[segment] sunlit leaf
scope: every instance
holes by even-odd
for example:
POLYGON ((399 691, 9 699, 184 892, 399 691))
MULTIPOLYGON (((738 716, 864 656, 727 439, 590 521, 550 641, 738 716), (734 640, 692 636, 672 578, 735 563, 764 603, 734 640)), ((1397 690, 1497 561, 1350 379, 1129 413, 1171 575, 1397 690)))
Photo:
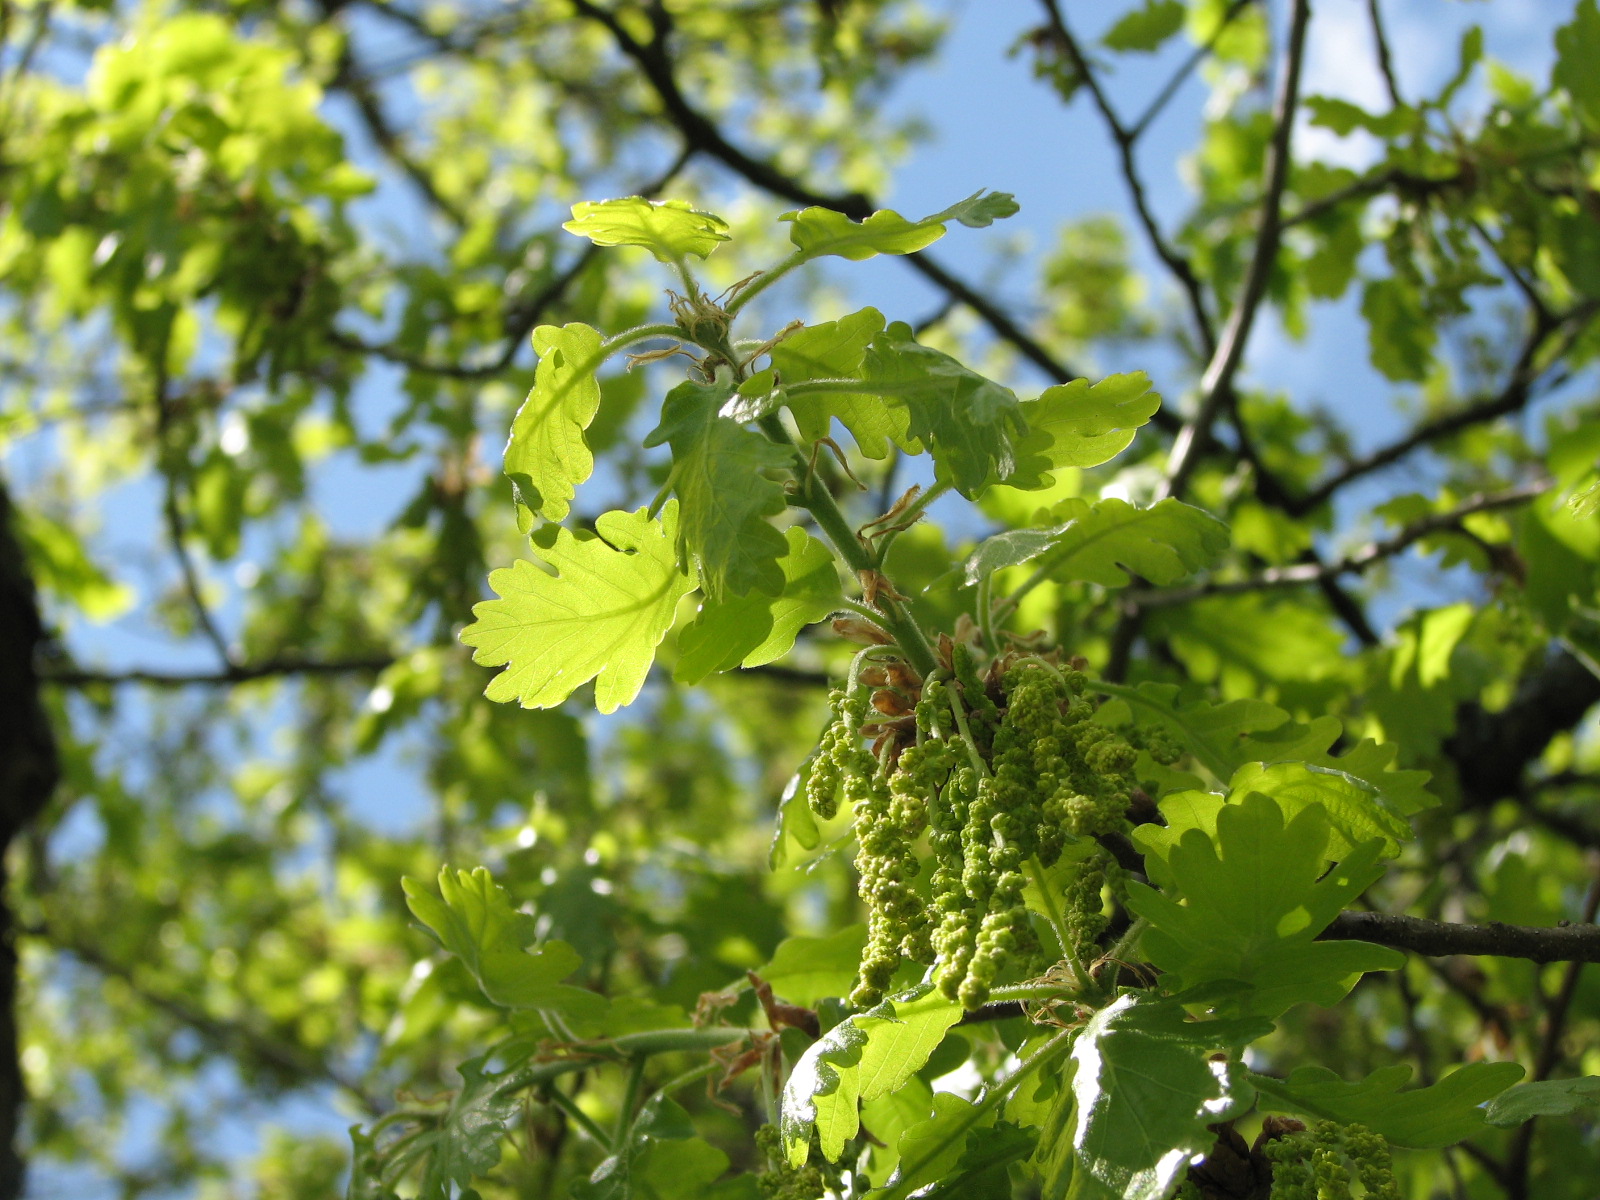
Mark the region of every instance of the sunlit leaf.
POLYGON ((678 601, 696 586, 693 577, 678 568, 676 550, 676 505, 668 504, 659 523, 645 513, 606 512, 597 520, 595 534, 557 528, 534 544, 541 566, 525 559, 491 574, 489 584, 501 597, 474 606, 475 621, 460 634, 480 666, 508 666, 485 690, 491 701, 518 700, 525 708, 553 708, 589 679, 596 679, 596 706, 607 713, 634 700, 647 675, 656 647, 672 624, 678 601))
POLYGON ((858 1099, 871 1100, 897 1089, 925 1063, 964 1010, 933 989, 925 987, 885 1001, 866 1013, 850 1017, 814 1043, 793 1069, 783 1091, 781 1130, 788 1160, 796 1166, 803 1164, 813 1128, 826 1158, 837 1162, 846 1141, 855 1136, 859 1126, 858 1099))
POLYGON ((1162 400, 1143 371, 1111 376, 1092 385, 1084 378, 1049 388, 1036 399, 1022 402, 1020 408, 1028 430, 1019 447, 1015 470, 1003 482, 1018 488, 1050 487, 1055 469, 1098 466, 1121 453, 1160 407, 1162 400))
POLYGON ((815 207, 782 214, 779 219, 791 223, 790 240, 807 258, 831 255, 858 261, 880 254, 909 254, 921 249, 943 236, 947 222, 954 221, 972 227, 984 227, 1019 210, 1012 196, 1004 193, 987 193, 980 191, 945 210, 914 222, 890 210, 880 210, 859 223, 833 210, 815 207))
POLYGON ((1257 1020, 1191 1021, 1180 1004, 1131 992, 1094 1014, 1073 1046, 1071 1140, 1078 1169, 1124 1200, 1164 1200, 1193 1157, 1209 1149, 1215 1138, 1209 1127, 1247 1109, 1252 1092, 1236 1051, 1271 1030, 1271 1023, 1257 1020))
POLYGON ((785 582, 776 596, 757 592, 705 602, 694 622, 678 635, 679 658, 673 678, 693 685, 710 674, 739 666, 754 667, 780 658, 790 650, 800 629, 824 618, 841 604, 842 594, 835 558, 825 545, 796 526, 783 533, 789 548, 776 562, 785 582))
POLYGON ((689 255, 705 258, 722 242, 730 240, 727 223, 716 215, 696 210, 686 202, 677 200, 653 201, 635 196, 596 202, 581 202, 572 206, 573 219, 562 225, 568 232, 585 237, 599 246, 643 246, 663 263, 679 262, 689 255))
POLYGON ((539 358, 534 385, 514 419, 504 461, 505 474, 512 480, 519 503, 533 513, 558 522, 566 516, 577 485, 587 479, 593 470, 593 459, 582 433, 595 417, 602 396, 594 373, 604 358, 600 334, 587 325, 575 323, 562 327, 542 325, 533 330, 532 341, 539 358))

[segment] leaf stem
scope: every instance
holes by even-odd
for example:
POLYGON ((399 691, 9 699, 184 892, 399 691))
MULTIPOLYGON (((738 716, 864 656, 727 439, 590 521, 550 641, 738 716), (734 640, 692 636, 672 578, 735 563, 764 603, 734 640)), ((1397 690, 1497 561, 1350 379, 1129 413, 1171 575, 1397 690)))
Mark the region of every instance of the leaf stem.
POLYGON ((758 276, 725 306, 725 311, 731 316, 736 314, 755 297, 789 273, 809 260, 811 256, 804 251, 796 250, 774 267, 758 276))
POLYGON ((975 603, 979 628, 985 644, 991 656, 998 656, 1000 649, 996 634, 992 598, 992 573, 986 573, 979 579, 975 603))
POLYGON ((573 1098, 562 1092, 558 1086, 553 1085, 544 1090, 541 1097, 560 1109, 573 1123, 577 1125, 608 1154, 612 1153, 613 1141, 592 1117, 585 1113, 573 1098))
POLYGON ((688 340, 681 329, 676 324, 662 323, 656 323, 638 326, 621 332, 603 340, 601 344, 601 352, 604 357, 608 357, 627 346, 639 341, 661 337, 672 338, 681 341, 688 340))
POLYGON ((1041 896, 1045 917, 1058 941, 1063 956, 1071 967, 1081 989, 1086 993, 1092 990, 1092 981, 1074 949, 1067 932, 1065 922, 1055 896, 1048 887, 1046 874, 1036 854, 1023 865, 1030 880, 1041 896))
MULTIPOLYGON (((855 574, 878 573, 877 563, 851 527, 831 494, 812 470, 803 453, 774 413, 759 419, 758 424, 768 438, 791 451, 795 460, 794 473, 799 504, 811 513, 840 556, 855 574)), ((937 669, 937 659, 921 628, 900 601, 882 595, 879 602, 878 621, 894 639, 910 664, 925 678, 937 669)))
POLYGON ((631 1135, 634 1116, 642 1088, 643 1078, 648 1059, 648 1055, 640 1054, 633 1058, 630 1068, 621 1106, 619 1110, 614 1145, 625 1146, 631 1135))

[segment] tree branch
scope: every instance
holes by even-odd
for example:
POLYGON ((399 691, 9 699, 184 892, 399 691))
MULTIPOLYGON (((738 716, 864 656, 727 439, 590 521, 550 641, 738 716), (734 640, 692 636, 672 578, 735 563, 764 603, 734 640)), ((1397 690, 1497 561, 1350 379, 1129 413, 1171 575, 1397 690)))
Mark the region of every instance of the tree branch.
MULTIPOLYGON (((1061 50, 1065 52, 1100 113, 1118 151, 1123 177, 1140 223, 1152 248, 1178 282, 1186 297, 1204 352, 1208 355, 1215 353, 1216 337, 1213 323, 1204 301, 1204 292, 1190 262, 1168 242, 1152 212, 1134 154, 1134 147, 1138 134, 1124 126, 1101 87, 1087 59, 1065 22, 1056 0, 1042 0, 1049 20, 1049 27, 1061 50)), ((1140 131, 1147 118, 1141 118, 1140 131)))
POLYGON ((1492 713, 1474 702, 1458 710, 1456 731, 1443 746, 1455 767, 1465 807, 1486 807, 1505 797, 1521 795, 1523 773, 1556 735, 1571 729, 1600 701, 1600 680, 1570 654, 1561 650, 1521 680, 1509 705, 1492 713))
POLYGON ((1362 940, 1431 957, 1459 955, 1510 957, 1541 963, 1562 962, 1581 963, 1600 962, 1600 925, 1584 924, 1548 928, 1511 925, 1494 922, 1481 925, 1455 924, 1408 916, 1370 912, 1343 911, 1320 936, 1320 940, 1362 940))
POLYGON ((1430 443, 1477 425, 1520 411, 1533 398, 1534 388, 1542 372, 1537 360, 1548 339, 1559 332, 1568 345, 1600 307, 1594 300, 1587 300, 1553 322, 1536 319, 1507 381, 1500 392, 1424 422, 1402 438, 1346 465, 1304 496, 1289 503, 1284 510, 1291 516, 1303 516, 1317 508, 1350 482, 1396 462, 1430 443))
POLYGON ((1333 563, 1309 562, 1271 568, 1237 580, 1209 580, 1182 588, 1141 590, 1124 593, 1125 599, 1143 609, 1170 607, 1213 595, 1237 594, 1285 587, 1326 584, 1346 574, 1360 574, 1399 554, 1430 535, 1456 529, 1465 517, 1478 513, 1518 506, 1548 492, 1552 485, 1549 480, 1541 479, 1500 492, 1477 495, 1449 510, 1424 517, 1388 538, 1379 540, 1333 563))
POLYGON ((40 697, 35 662, 45 636, 25 553, 13 534, 10 493, 0 483, 0 1200, 17 1200, 24 1192, 25 1166, 16 1142, 27 1095, 18 1057, 16 1011, 18 964, 4 853, 18 834, 34 821, 44 809, 57 785, 60 770, 56 741, 40 697))
POLYGON ((1179 433, 1169 456, 1164 496, 1179 496, 1200 459, 1199 452, 1222 405, 1228 400, 1258 309, 1277 258, 1281 227, 1282 203, 1289 172, 1290 148, 1310 11, 1308 0, 1294 0, 1283 64, 1273 110, 1274 130, 1267 154, 1260 229, 1244 285, 1200 383, 1200 401, 1195 415, 1179 433))
POLYGON ((207 1042, 227 1052, 244 1051, 275 1072, 303 1084, 322 1082, 333 1084, 351 1096, 369 1114, 381 1113, 385 1106, 357 1080, 306 1048, 289 1043, 243 1019, 228 1020, 213 1016, 184 997, 156 991, 139 982, 134 966, 114 961, 84 939, 62 939, 54 927, 32 927, 25 932, 84 963, 103 976, 120 980, 143 1002, 199 1035, 207 1042))
POLYGON ((221 671, 171 672, 135 668, 122 671, 99 671, 74 668, 46 669, 41 672, 41 683, 70 688, 131 685, 135 684, 163 688, 198 686, 229 686, 263 679, 297 676, 325 676, 349 674, 376 674, 394 663, 393 655, 375 655, 348 659, 316 660, 293 658, 278 658, 252 664, 233 664, 221 671))

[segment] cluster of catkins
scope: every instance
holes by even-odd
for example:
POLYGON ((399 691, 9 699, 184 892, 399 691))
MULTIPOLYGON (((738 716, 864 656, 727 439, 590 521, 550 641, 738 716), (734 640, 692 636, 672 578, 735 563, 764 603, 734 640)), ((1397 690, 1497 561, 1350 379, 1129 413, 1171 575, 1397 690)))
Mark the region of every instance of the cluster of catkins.
MULTIPOLYGON (((1084 676, 1037 659, 1001 660, 980 673, 965 645, 952 652, 950 676, 916 684, 914 698, 903 683, 891 694, 860 689, 834 696, 836 716, 815 756, 807 787, 809 803, 824 819, 835 815, 840 795, 853 807, 861 895, 869 910, 869 934, 852 1003, 866 1007, 880 1000, 897 968, 907 960, 935 966, 940 991, 970 1010, 982 1006, 1000 971, 1012 960, 1044 962, 1023 898, 1027 871, 1053 867, 1067 846, 1124 825, 1136 752, 1116 731, 1092 721, 1093 705, 1083 698, 1084 676), (920 888, 925 846, 932 873, 920 888)), ((1083 962, 1105 926, 1101 894, 1113 861, 1096 845, 1077 857, 1058 916, 1069 954, 1083 962)))
POLYGON ((1323 1120, 1304 1131, 1266 1142, 1261 1151, 1273 1162, 1272 1200, 1347 1200, 1354 1195, 1351 1184, 1358 1180, 1371 1200, 1400 1200, 1401 1194, 1393 1172, 1388 1144, 1382 1136, 1359 1124, 1342 1125, 1323 1120))

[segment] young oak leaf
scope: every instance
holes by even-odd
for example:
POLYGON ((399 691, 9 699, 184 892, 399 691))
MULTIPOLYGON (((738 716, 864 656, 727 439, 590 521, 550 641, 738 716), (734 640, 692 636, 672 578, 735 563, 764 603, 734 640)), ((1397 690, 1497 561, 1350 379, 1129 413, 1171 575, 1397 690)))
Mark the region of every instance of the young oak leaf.
POLYGON ((461 1083, 437 1126, 413 1142, 412 1150, 429 1154, 418 1193, 418 1200, 449 1200, 453 1186, 463 1189, 498 1165, 508 1130, 519 1119, 524 1109, 526 1084, 515 1071, 493 1072, 486 1069, 490 1053, 460 1063, 461 1083))
POLYGON ((853 390, 845 382, 862 380, 867 347, 886 327, 880 311, 869 307, 841 318, 801 329, 777 344, 771 351, 771 361, 783 388, 784 400, 804 441, 813 443, 830 434, 832 420, 837 419, 850 433, 862 453, 873 460, 886 457, 891 443, 905 440, 906 411, 887 405, 882 397, 864 388, 853 390), (824 380, 827 386, 805 386, 824 380))
POLYGON ((965 564, 965 578, 969 584, 995 571, 1035 560, 1056 580, 1091 582, 1114 588, 1129 583, 1128 570, 1163 586, 1212 564, 1228 546, 1227 526, 1204 511, 1169 497, 1145 509, 1114 497, 1091 501, 1072 497, 1055 508, 1054 513, 1067 519, 1050 529, 1009 531, 981 542, 965 564))
POLYGON ((778 219, 791 223, 790 239, 804 257, 837 256, 859 262, 881 253, 908 254, 922 249, 944 235, 947 223, 953 220, 972 228, 984 227, 1014 214, 1019 208, 1011 194, 980 191, 945 210, 913 222, 890 210, 879 210, 859 223, 831 209, 816 207, 784 213, 778 219))
MULTIPOLYGON (((1195 1156, 1209 1150, 1216 1138, 1210 1127, 1246 1109, 1252 1092, 1234 1050, 1272 1030, 1270 1022, 1254 1019, 1194 1022, 1176 1001, 1148 998, 1148 993, 1129 993, 1096 1013, 1084 1027, 1071 1052, 1076 1066, 1070 1090, 1058 1103, 1072 1104, 1071 1139, 1078 1170, 1123 1200, 1163 1200, 1195 1156)), ((1074 1177, 1072 1196, 1104 1194, 1082 1188, 1074 1177)))
POLYGON ((678 635, 679 658, 673 677, 680 683, 694 684, 711 674, 739 666, 754 667, 774 660, 789 652, 801 627, 821 620, 840 605, 842 593, 834 558, 826 546, 796 526, 783 532, 788 548, 777 564, 785 579, 777 596, 757 592, 704 603, 694 622, 678 635))
POLYGON ((926 985, 885 1001, 866 1013, 848 1018, 811 1046, 794 1067, 782 1095, 780 1129, 787 1158, 794 1167, 805 1163, 813 1128, 828 1161, 837 1161, 845 1144, 859 1129, 858 1099, 869 1101, 894 1091, 924 1065, 964 1010, 926 985))
POLYGON ((1355 941, 1319 942, 1314 940, 1346 904, 1382 874, 1376 841, 1363 844, 1324 875, 1332 830, 1321 807, 1305 807, 1286 823, 1278 805, 1261 794, 1248 794, 1240 804, 1226 806, 1218 816, 1215 836, 1190 828, 1170 851, 1166 865, 1183 903, 1136 882, 1129 884, 1128 908, 1151 923, 1140 944, 1152 963, 1169 974, 1164 981, 1178 991, 1218 982, 1237 982, 1244 989, 1223 997, 1216 1007, 1228 1015, 1274 1018, 1301 1001, 1336 1004, 1366 971, 1400 968, 1405 956, 1390 949, 1355 941))
POLYGON ((668 264, 680 262, 689 254, 704 259, 722 242, 730 240, 728 224, 718 216, 695 209, 686 202, 676 200, 654 201, 635 196, 625 198, 574 204, 573 219, 563 224, 565 231, 587 238, 598 246, 641 246, 649 249, 657 260, 668 264))
POLYGON ((679 567, 676 550, 677 506, 670 501, 657 522, 644 511, 606 513, 598 518, 594 535, 553 526, 535 536, 535 553, 547 570, 526 559, 491 573, 489 583, 501 598, 474 605, 475 621, 459 635, 481 666, 507 666, 485 689, 489 700, 516 700, 525 708, 554 708, 586 681, 596 680, 595 704, 605 714, 631 702, 643 685, 657 646, 672 625, 678 601, 695 587, 694 577, 679 567))
POLYGON ((731 387, 686 381, 670 391, 663 404, 661 422, 643 441, 646 447, 669 443, 673 458, 669 484, 681 503, 678 550, 685 561, 698 561, 702 587, 713 602, 754 592, 775 597, 783 592, 787 576, 778 563, 790 547, 783 536, 767 519, 783 511, 786 503, 781 485, 763 473, 790 465, 790 452, 721 412, 733 393, 731 387))
POLYGON ((1024 401, 1020 406, 1028 431, 1020 443, 1015 471, 1003 481, 1008 485, 1026 490, 1052 486, 1056 469, 1098 466, 1123 452, 1163 403, 1143 371, 1111 376, 1092 385, 1084 378, 1049 388, 1034 400, 1024 401))
POLYGON ((1288 819, 1313 806, 1321 810, 1330 830, 1323 861, 1339 860, 1364 843, 1374 842, 1388 858, 1398 853, 1400 842, 1413 837, 1409 824, 1392 809, 1376 786, 1342 772, 1302 762, 1272 763, 1246 763, 1233 773, 1228 795, 1203 790, 1187 790, 1170 793, 1161 800, 1160 809, 1165 824, 1142 824, 1133 831, 1133 838, 1145 854, 1149 878, 1165 887, 1172 883, 1170 856, 1190 829, 1213 837, 1223 816, 1249 801, 1253 793, 1270 798, 1288 819))
POLYGON ((1428 1087, 1401 1092, 1400 1088, 1412 1075, 1412 1068, 1402 1063, 1378 1069, 1359 1082, 1346 1081, 1324 1066, 1298 1067, 1286 1080, 1254 1075, 1250 1076, 1265 1110, 1302 1113, 1342 1123, 1365 1125, 1397 1146, 1418 1149, 1435 1149, 1453 1145, 1484 1131, 1488 1122, 1481 1105, 1517 1082, 1525 1072, 1518 1063, 1477 1063, 1467 1064, 1428 1087))
POLYGON ((992 482, 1010 475, 1014 466, 1016 441, 1026 431, 1015 394, 938 350, 916 343, 909 325, 895 321, 869 346, 865 361, 866 390, 905 410, 909 442, 902 442, 902 449, 914 449, 918 442, 933 455, 937 476, 971 499, 992 482))
POLYGON ((526 949, 537 942, 534 919, 512 907, 508 893, 494 882, 486 868, 479 867, 470 872, 445 869, 439 875, 440 896, 409 878, 401 880, 409 909, 429 934, 468 968, 489 1000, 507 1008, 549 1008, 579 1012, 605 1007, 605 999, 585 989, 565 985, 560 982, 580 965, 580 958, 570 945, 556 940, 544 943, 531 953, 526 949))
POLYGON ((600 333, 585 324, 573 323, 562 327, 543 325, 534 330, 531 341, 539 358, 533 387, 514 418, 504 457, 504 472, 512 481, 518 503, 530 512, 558 522, 566 516, 577 485, 590 477, 594 462, 583 435, 598 411, 601 395, 595 372, 604 358, 600 333))

